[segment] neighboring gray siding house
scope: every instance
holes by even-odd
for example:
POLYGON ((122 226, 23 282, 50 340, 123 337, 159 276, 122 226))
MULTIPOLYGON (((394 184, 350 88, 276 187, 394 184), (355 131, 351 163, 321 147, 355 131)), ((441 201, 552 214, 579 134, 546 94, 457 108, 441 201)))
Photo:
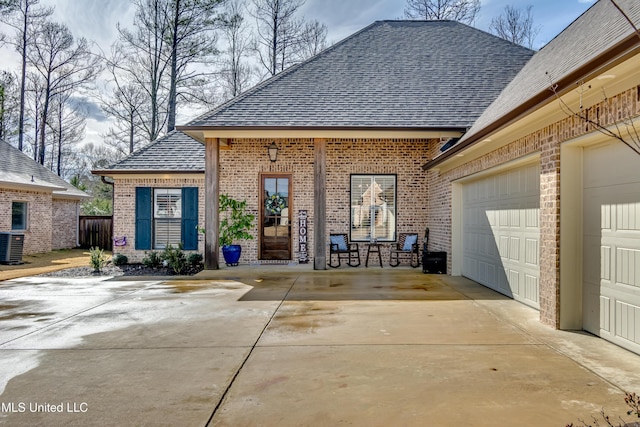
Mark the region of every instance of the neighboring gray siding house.
POLYGON ((6 142, 0 140, 0 232, 16 232, 25 234, 23 253, 28 254, 49 252, 54 249, 71 248, 78 246, 78 222, 81 202, 91 196, 74 187, 6 142))

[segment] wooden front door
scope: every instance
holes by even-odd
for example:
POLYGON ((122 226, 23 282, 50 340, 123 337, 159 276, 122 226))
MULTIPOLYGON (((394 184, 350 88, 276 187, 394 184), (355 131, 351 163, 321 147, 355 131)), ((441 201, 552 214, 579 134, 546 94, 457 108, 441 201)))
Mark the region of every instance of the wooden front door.
POLYGON ((291 174, 263 174, 260 179, 261 183, 261 193, 260 244, 260 251, 259 258, 263 260, 291 260, 291 203, 292 199, 291 188, 291 174))

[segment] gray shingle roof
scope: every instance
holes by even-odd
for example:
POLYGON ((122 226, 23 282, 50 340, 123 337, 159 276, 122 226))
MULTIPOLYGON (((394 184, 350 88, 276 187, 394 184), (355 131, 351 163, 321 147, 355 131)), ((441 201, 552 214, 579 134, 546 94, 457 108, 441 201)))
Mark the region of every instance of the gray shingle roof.
POLYGON ((173 131, 160 138, 139 150, 131 154, 124 159, 99 172, 116 171, 124 172, 143 171, 199 172, 205 172, 205 151, 203 145, 189 136, 179 131, 173 131))
POLYGON ((14 147, 4 141, 0 140, 0 187, 8 185, 18 185, 22 187, 32 187, 36 190, 39 189, 47 191, 52 191, 54 198, 71 198, 78 199, 90 197, 89 195, 73 186, 54 173, 44 167, 14 147))
POLYGON ((179 128, 184 130, 195 127, 304 127, 315 128, 340 127, 429 129, 468 128, 530 58, 534 52, 474 28, 452 21, 378 21, 309 60, 286 70, 225 104, 179 128))
MULTIPOLYGON (((544 47, 529 61, 476 122, 467 134, 462 138, 461 142, 474 138, 478 133, 510 112, 543 92, 550 94, 551 81, 558 82, 590 62, 628 37, 634 34, 633 28, 610 2, 601 0, 584 13, 561 33, 544 47)), ((636 0, 618 0, 617 2, 636 25, 640 27, 640 2, 636 0)))

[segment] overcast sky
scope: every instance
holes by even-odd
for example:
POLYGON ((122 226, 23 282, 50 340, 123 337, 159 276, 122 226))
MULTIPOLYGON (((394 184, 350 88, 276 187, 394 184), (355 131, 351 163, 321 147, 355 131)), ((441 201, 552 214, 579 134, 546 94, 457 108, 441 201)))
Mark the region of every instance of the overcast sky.
MULTIPOLYGON (((134 10, 129 0, 41 0, 42 4, 55 6, 53 20, 66 24, 71 30, 75 37, 84 37, 95 42, 103 51, 108 51, 116 36, 116 24, 131 26, 134 10)), ((328 41, 333 44, 377 20, 394 19, 402 19, 406 0, 307 0, 301 11, 306 19, 315 19, 326 24, 328 28, 328 41)), ((487 31, 492 18, 501 14, 505 6, 512 4, 523 7, 529 4, 533 6, 534 23, 540 30, 535 48, 540 48, 552 39, 591 6, 596 0, 481 0, 481 11, 474 26, 487 31)), ((108 122, 102 118, 96 104, 88 103, 90 117, 87 123, 86 141, 100 142, 100 134, 108 130, 108 122)), ((17 57, 9 48, 0 49, 0 69, 17 69, 17 57)), ((185 121, 178 118, 179 123, 185 121)))

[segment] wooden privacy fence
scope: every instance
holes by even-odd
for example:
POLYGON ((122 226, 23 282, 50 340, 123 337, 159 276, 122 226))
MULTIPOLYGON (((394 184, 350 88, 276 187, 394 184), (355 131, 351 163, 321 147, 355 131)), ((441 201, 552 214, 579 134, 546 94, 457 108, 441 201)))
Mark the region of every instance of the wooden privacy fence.
POLYGON ((81 247, 84 248, 98 247, 102 249, 111 251, 113 248, 112 234, 113 220, 113 216, 79 216, 79 242, 81 247))

